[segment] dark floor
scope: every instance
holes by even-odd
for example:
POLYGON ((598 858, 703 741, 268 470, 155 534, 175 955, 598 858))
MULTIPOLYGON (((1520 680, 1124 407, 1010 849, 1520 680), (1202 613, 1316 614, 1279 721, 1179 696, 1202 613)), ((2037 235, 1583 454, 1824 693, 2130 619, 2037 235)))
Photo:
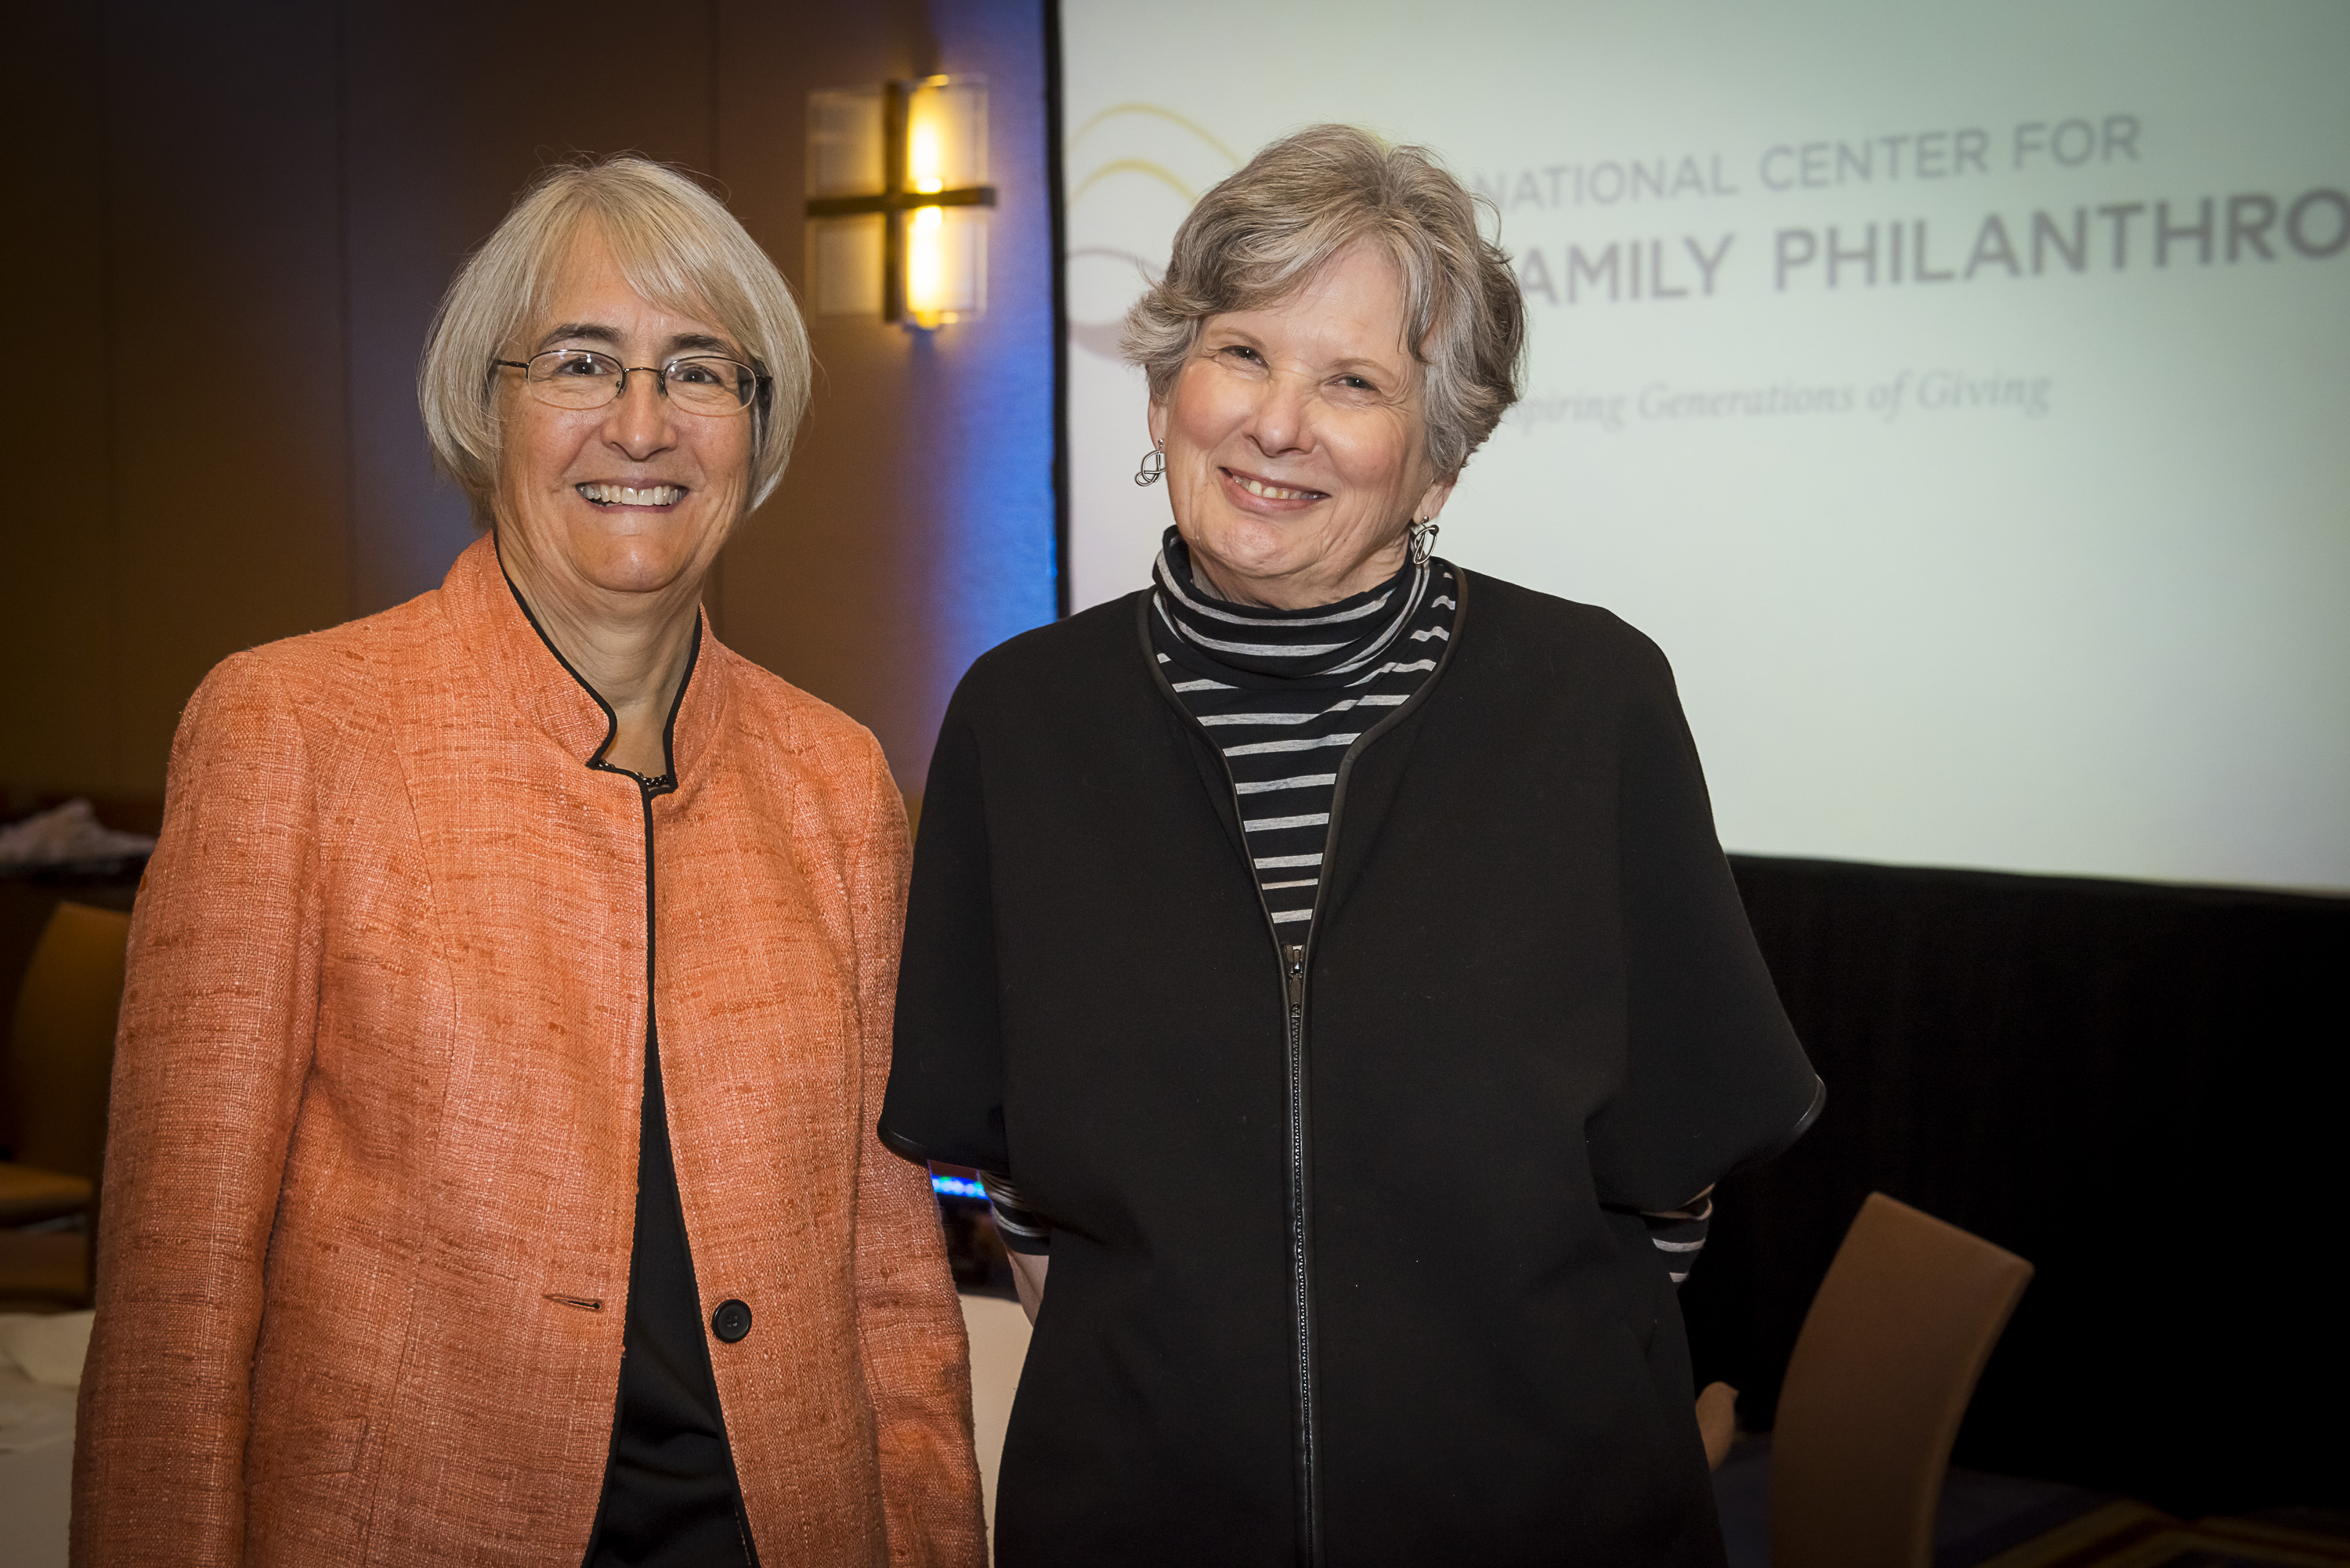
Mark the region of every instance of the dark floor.
MULTIPOLYGON (((1933 1568, 1970 1568, 2112 1501, 2110 1495, 2061 1483, 1989 1474, 1953 1468, 1946 1476, 1937 1523, 1933 1568)), ((1742 1436, 1713 1480, 1731 1568, 1769 1568, 1769 1438, 1742 1436)))

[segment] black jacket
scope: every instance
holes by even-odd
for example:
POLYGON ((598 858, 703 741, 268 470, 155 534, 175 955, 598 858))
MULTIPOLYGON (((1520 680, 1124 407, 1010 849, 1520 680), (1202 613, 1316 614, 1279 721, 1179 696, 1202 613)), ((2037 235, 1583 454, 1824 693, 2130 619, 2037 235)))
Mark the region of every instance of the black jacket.
POLYGON ((950 704, 924 797, 881 1137, 903 1155, 1003 1172, 1055 1227, 1051 1275, 1003 1455, 995 1535, 1006 1568, 1055 1564, 1719 1564, 1721 1559, 1674 1290, 1635 1210, 1665 1210, 1794 1139, 1815 1110, 1818 1085, 1782 1012, 1716 839, 1698 762, 1662 654, 1608 613, 1464 573, 1455 634, 1435 676, 1346 753, 1312 946, 1294 976, 1261 908, 1221 760, 1159 675, 1139 594, 1014 639, 976 662, 950 704))

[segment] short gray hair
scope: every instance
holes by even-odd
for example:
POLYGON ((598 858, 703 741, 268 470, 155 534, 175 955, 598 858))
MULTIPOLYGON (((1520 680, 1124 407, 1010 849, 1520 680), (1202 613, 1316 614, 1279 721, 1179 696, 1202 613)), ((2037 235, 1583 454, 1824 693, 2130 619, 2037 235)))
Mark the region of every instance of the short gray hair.
POLYGON ((572 241, 589 223, 600 233, 622 275, 639 294, 664 310, 704 319, 723 329, 769 381, 749 416, 756 421, 751 462, 750 507, 763 504, 782 479, 810 391, 811 360, 806 333, 789 289, 771 260, 718 200, 682 172, 634 155, 553 166, 541 173, 453 279, 432 325, 419 374, 419 401, 437 466, 465 492, 480 524, 491 524, 502 443, 493 358, 508 356, 516 336, 536 322, 554 296, 572 241))
POLYGON ((1166 274, 1128 313, 1121 341, 1127 358, 1146 370, 1152 400, 1162 403, 1208 317, 1272 305, 1295 293, 1340 251, 1365 240, 1379 247, 1399 269, 1406 293, 1405 344, 1425 369, 1426 450, 1439 476, 1455 476, 1517 399, 1525 337, 1523 297, 1506 255, 1479 232, 1480 202, 1425 148, 1393 146, 1355 127, 1325 123, 1270 144, 1201 198, 1178 230, 1166 274))

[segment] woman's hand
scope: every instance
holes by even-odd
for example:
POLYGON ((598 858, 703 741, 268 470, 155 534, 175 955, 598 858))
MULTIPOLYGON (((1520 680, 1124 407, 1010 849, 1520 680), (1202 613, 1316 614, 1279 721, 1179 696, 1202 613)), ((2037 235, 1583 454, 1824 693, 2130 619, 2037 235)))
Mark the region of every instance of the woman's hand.
POLYGON ((1735 1407, 1737 1390, 1728 1384, 1717 1381, 1710 1384, 1700 1392, 1696 1400, 1696 1416, 1710 1470, 1719 1469, 1731 1449, 1735 1437, 1735 1407))
POLYGON ((1013 1272, 1016 1294, 1032 1325, 1040 1311, 1049 1262, 1049 1254, 1009 1251, 1008 1255, 1013 1272))

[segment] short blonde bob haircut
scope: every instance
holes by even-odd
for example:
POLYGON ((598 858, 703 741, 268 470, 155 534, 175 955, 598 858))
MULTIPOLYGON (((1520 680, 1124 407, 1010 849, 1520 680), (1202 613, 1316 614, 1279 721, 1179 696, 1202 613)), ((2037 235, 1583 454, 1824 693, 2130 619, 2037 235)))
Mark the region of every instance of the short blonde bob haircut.
POLYGON ((591 224, 599 232, 621 273, 639 295, 665 310, 709 321, 733 340, 756 371, 769 379, 747 416, 754 421, 748 504, 754 509, 771 494, 785 472, 810 389, 811 359, 806 330, 787 286, 770 259, 720 202, 684 173, 639 157, 625 155, 547 168, 453 278, 432 323, 420 369, 418 399, 437 465, 468 495, 477 524, 492 524, 502 447, 495 358, 525 358, 520 337, 540 321, 557 290, 573 240, 591 224))
POLYGON ((1204 195, 1180 226, 1165 275, 1128 311, 1121 340, 1126 358, 1146 371, 1152 401, 1163 403, 1208 317, 1274 305, 1298 291, 1336 254, 1359 241, 1375 244, 1393 261, 1403 280, 1407 302, 1403 340, 1423 368, 1427 452, 1440 478, 1454 477, 1516 400, 1524 348, 1523 300, 1506 255, 1479 232, 1479 202, 1426 149, 1390 145, 1357 128, 1324 123, 1272 143, 1204 195))

